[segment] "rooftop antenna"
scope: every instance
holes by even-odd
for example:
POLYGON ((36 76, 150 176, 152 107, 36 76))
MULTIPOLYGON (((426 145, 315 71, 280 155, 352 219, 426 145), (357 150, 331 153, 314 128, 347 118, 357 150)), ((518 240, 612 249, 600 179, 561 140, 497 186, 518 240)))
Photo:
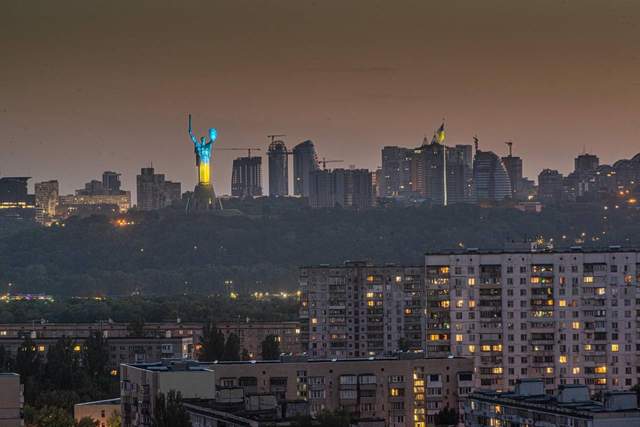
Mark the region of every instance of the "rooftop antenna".
POLYGON ((474 138, 473 136, 475 151, 478 152, 479 150, 479 140, 476 134, 475 136, 474 134, 474 138))
POLYGON ((508 149, 509 157, 512 157, 512 149, 513 143, 512 141, 508 141, 504 143, 508 146, 508 149))

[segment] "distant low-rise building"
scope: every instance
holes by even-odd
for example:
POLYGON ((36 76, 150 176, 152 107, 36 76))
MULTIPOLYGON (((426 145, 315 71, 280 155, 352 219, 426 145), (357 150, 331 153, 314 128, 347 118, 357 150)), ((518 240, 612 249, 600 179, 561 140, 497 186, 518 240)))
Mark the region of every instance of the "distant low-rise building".
POLYGON ((141 168, 141 172, 137 177, 137 208, 141 210, 157 210, 169 206, 173 203, 181 199, 181 183, 166 180, 164 174, 156 174, 153 167, 141 168))
POLYGON ((469 427, 498 426, 544 426, 567 427, 626 427, 640 425, 640 411, 638 407, 636 394, 632 392, 604 392, 601 402, 590 399, 588 387, 581 385, 563 385, 555 396, 547 394, 542 380, 522 380, 517 383, 514 392, 502 392, 478 391, 469 396, 465 410, 465 425, 469 427))
POLYGON ((74 406, 74 418, 77 423, 84 418, 90 418, 96 423, 96 427, 112 427, 109 423, 111 419, 118 419, 121 415, 121 407, 120 398, 118 398, 96 401, 79 403, 74 406))

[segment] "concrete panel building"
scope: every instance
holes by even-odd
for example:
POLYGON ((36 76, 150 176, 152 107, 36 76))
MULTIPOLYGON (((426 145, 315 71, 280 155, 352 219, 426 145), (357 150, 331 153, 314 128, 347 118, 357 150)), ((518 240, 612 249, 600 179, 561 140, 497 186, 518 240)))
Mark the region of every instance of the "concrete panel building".
POLYGON ((18 427, 23 425, 22 411, 23 405, 23 389, 20 383, 20 375, 13 373, 0 373, 0 427, 18 427))
POLYGON ((428 356, 443 356, 450 355, 473 358, 476 371, 475 386, 505 391, 512 389, 520 378, 542 378, 547 392, 553 392, 563 385, 587 385, 591 391, 628 389, 638 383, 640 342, 637 325, 640 254, 637 250, 624 250, 619 247, 591 251, 576 247, 566 250, 479 251, 473 250, 426 254, 425 260, 427 336, 425 349, 428 356))
POLYGON ((388 355, 400 350, 422 350, 424 334, 424 288, 422 267, 376 266, 366 262, 347 262, 341 266, 318 266, 301 268, 300 273, 302 341, 310 357, 355 357, 388 355))

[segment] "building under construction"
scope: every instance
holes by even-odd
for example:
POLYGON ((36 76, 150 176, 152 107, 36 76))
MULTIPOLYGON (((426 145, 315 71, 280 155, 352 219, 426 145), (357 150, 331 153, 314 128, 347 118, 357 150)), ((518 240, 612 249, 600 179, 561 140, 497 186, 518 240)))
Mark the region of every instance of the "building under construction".
POLYGON ((281 197, 289 195, 288 188, 288 152, 284 141, 278 138, 285 136, 283 135, 270 135, 271 141, 267 154, 268 154, 268 158, 269 168, 268 172, 269 176, 269 196, 281 197))
POLYGON ((240 157, 233 161, 231 192, 234 197, 248 198, 262 196, 261 169, 261 157, 240 157))

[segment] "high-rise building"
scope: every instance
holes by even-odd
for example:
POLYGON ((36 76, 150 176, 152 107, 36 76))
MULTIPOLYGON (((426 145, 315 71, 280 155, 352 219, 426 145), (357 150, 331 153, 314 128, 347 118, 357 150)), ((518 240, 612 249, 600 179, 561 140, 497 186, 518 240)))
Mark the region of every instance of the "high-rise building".
POLYGON ((365 209, 373 207, 372 180, 372 175, 370 171, 366 169, 335 169, 330 173, 332 174, 333 186, 335 194, 335 204, 346 208, 365 209))
POLYGON ((574 167, 575 172, 582 173, 594 173, 599 165, 599 158, 595 155, 585 153, 577 156, 574 161, 574 167))
POLYGON ((248 198, 262 196, 261 173, 261 157, 241 157, 233 160, 232 179, 231 188, 232 196, 237 197, 248 198))
POLYGON ((510 154, 507 156, 505 156, 501 159, 509 177, 512 189, 512 192, 514 196, 522 190, 523 174, 523 162, 520 157, 510 154))
POLYGON ((0 203, 26 203, 28 199, 27 183, 30 177, 2 177, 0 180, 0 203))
POLYGON ((294 194, 305 197, 309 197, 310 178, 309 177, 311 172, 318 169, 318 164, 317 157, 313 142, 309 140, 307 140, 295 146, 292 151, 293 155, 294 183, 294 194))
POLYGON ((37 212, 36 213, 36 220, 41 224, 50 224, 56 215, 56 211, 59 201, 59 184, 57 180, 49 180, 51 181, 40 182, 35 184, 35 200, 37 212))
POLYGON ((288 196, 288 152, 285 144, 283 140, 274 139, 269 146, 268 153, 269 171, 269 195, 277 197, 288 196))
POLYGON ((477 387, 506 391, 514 386, 519 378, 542 378, 549 393, 564 384, 584 384, 594 391, 609 389, 627 389, 638 382, 638 374, 640 339, 637 333, 636 312, 639 308, 640 251, 613 247, 599 251, 575 247, 569 250, 527 249, 515 251, 485 251, 474 250, 430 253, 425 256, 427 355, 432 357, 453 355, 473 358, 477 387))
POLYGON ((392 197, 410 194, 412 191, 412 177, 411 166, 413 151, 412 149, 395 146, 387 146, 382 149, 382 182, 381 193, 383 197, 392 197))
POLYGON ((137 189, 137 208, 140 210, 155 210, 170 206, 175 201, 179 201, 181 197, 181 183, 166 180, 164 174, 155 174, 154 168, 150 167, 148 168, 141 168, 141 173, 136 177, 137 189))
POLYGON ((424 268, 419 267, 377 266, 364 262, 347 262, 342 266, 322 266, 301 268, 300 273, 302 340, 308 354, 313 357, 356 357, 388 355, 399 350, 422 350, 425 335, 424 320, 425 299, 423 277, 424 268))
POLYGON ((509 176, 500 158, 494 152, 476 150, 473 166, 473 182, 474 192, 473 196, 477 203, 482 201, 497 202, 512 197, 512 190, 509 176))
POLYGON ((331 171, 325 170, 315 170, 310 173, 309 178, 310 187, 309 199, 309 203, 312 208, 329 208, 337 206, 346 208, 365 209, 372 207, 374 203, 374 199, 372 181, 372 175, 370 171, 366 169, 335 169, 331 171))
POLYGON ((318 169, 317 170, 311 171, 309 175, 309 205, 313 208, 331 208, 335 207, 335 191, 333 181, 333 176, 331 171, 318 169))
POLYGON ((543 202, 550 203, 556 203, 561 201, 563 197, 563 176, 557 170, 545 169, 538 175, 538 199, 543 202))
POLYGON ((104 171, 102 177, 102 186, 104 191, 108 194, 117 194, 121 191, 121 187, 120 174, 112 171, 104 171))

